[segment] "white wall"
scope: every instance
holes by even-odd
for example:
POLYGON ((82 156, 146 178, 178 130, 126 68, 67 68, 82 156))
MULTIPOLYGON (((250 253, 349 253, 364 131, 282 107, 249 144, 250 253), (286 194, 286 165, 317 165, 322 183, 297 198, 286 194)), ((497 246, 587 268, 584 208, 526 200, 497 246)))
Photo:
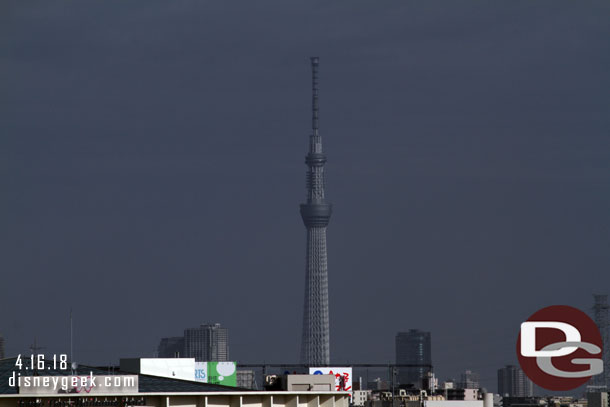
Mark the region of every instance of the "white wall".
POLYGON ((141 358, 139 359, 121 359, 120 363, 121 369, 128 372, 135 373, 193 381, 195 380, 195 358, 141 358))
POLYGON ((141 374, 145 374, 179 379, 188 380, 195 380, 195 358, 169 358, 165 359, 161 358, 150 358, 148 359, 142 359, 140 364, 141 374))

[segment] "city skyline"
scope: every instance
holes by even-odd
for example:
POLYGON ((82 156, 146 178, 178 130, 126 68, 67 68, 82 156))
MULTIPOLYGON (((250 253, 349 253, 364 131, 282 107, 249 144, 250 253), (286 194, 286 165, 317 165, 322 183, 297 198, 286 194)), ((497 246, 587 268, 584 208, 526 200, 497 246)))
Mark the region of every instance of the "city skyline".
POLYGON ((59 353, 70 348, 69 311, 74 308, 73 350, 77 361, 100 365, 116 363, 118 358, 154 354, 161 338, 199 321, 218 321, 231 328, 231 358, 246 362, 297 362, 303 311, 303 248, 306 242, 296 205, 303 200, 303 154, 307 148, 311 91, 309 56, 318 54, 323 62, 323 128, 325 148, 333 154, 326 167, 332 202, 341 210, 333 215, 328 264, 330 287, 331 363, 393 361, 395 333, 414 327, 432 333, 435 369, 439 377, 457 377, 466 368, 479 372, 482 386, 494 388, 497 368, 516 361, 514 348, 519 324, 537 309, 560 302, 589 311, 592 293, 609 286, 609 142, 610 36, 606 2, 479 3, 475 2, 391 3, 382 7, 364 2, 288 4, 269 1, 227 4, 150 2, 28 3, 7 0, 0 5, 0 55, 4 77, 0 94, 0 143, 3 227, 0 233, 4 292, 0 299, 0 327, 8 355, 27 352, 35 337, 47 353, 59 353))

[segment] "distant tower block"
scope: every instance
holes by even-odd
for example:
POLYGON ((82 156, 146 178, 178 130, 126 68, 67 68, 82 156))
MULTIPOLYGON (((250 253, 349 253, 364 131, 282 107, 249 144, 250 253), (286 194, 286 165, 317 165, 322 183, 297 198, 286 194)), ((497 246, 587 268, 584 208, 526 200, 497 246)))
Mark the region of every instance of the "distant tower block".
POLYGON ((310 366, 330 364, 329 335, 329 310, 326 230, 332 211, 331 204, 326 202, 324 188, 325 184, 324 169, 326 158, 322 148, 322 140, 318 130, 318 70, 319 58, 312 57, 312 132, 310 139, 309 152, 306 157, 305 162, 308 167, 307 176, 307 189, 308 193, 306 203, 300 205, 300 212, 307 231, 306 272, 302 339, 301 348, 301 362, 310 366))
POLYGON ((184 330, 184 338, 183 343, 184 355, 181 357, 194 358, 196 362, 208 361, 229 361, 228 328, 222 328, 219 323, 209 324, 203 324, 197 328, 189 328, 184 330))
POLYGON ((600 295, 594 294, 594 298, 593 315, 595 322, 599 329, 603 343, 603 356, 604 370, 601 374, 593 376, 593 386, 597 387, 603 390, 610 388, 610 382, 609 384, 610 374, 609 370, 610 368, 610 349, 607 349, 610 345, 608 314, 609 307, 608 302, 608 295, 600 295))

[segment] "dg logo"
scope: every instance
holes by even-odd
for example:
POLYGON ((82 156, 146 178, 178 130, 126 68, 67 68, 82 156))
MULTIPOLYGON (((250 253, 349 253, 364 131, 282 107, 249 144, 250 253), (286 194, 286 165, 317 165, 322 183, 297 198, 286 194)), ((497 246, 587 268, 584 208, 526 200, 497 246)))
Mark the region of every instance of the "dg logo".
POLYGON ((534 383, 548 390, 563 391, 574 389, 584 384, 594 375, 602 373, 604 368, 602 353, 603 344, 599 329, 591 318, 583 312, 573 307, 562 305, 556 305, 541 309, 529 317, 527 321, 522 323, 517 343, 517 353, 520 365, 524 372, 534 383))

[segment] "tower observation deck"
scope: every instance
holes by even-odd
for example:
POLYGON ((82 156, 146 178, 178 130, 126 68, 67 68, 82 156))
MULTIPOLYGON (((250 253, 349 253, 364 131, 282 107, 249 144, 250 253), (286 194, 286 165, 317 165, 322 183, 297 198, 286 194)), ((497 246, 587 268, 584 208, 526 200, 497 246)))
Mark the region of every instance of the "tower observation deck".
POLYGON ((307 231, 306 270, 302 337, 300 362, 311 366, 318 365, 326 365, 330 364, 329 339, 329 310, 326 229, 330 219, 332 207, 325 199, 325 189, 324 166, 327 160, 322 147, 322 139, 319 133, 318 122, 318 75, 319 57, 311 57, 312 71, 312 132, 310 136, 309 151, 305 159, 305 163, 308 167, 306 180, 307 196, 306 203, 300 205, 300 213, 307 231))

